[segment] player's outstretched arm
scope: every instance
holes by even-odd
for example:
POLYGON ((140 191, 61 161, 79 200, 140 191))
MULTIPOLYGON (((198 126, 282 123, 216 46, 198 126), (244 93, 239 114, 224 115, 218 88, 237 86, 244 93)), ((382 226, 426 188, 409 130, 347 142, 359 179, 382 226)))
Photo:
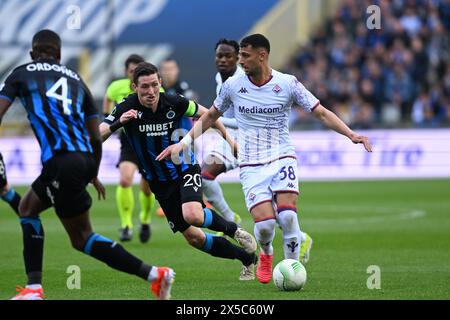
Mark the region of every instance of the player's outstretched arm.
POLYGON ((226 128, 237 129, 238 129, 238 127, 237 120, 234 118, 229 118, 221 117, 220 116, 219 121, 221 121, 226 128))
POLYGON ((319 104, 313 111, 313 113, 324 125, 333 130, 349 138, 355 144, 359 143, 363 144, 367 152, 372 152, 372 147, 369 141, 368 137, 359 135, 348 127, 343 121, 332 112, 319 104))
MULTIPOLYGON (((198 121, 194 125, 187 135, 179 142, 175 144, 169 146, 159 154, 156 158, 157 161, 160 161, 168 157, 177 158, 183 149, 189 147, 194 139, 198 137, 204 132, 212 126, 221 115, 213 105, 209 110, 199 104, 199 109, 197 113, 200 117, 198 121)), ((225 128, 222 123, 218 125, 221 125, 223 130, 226 136, 225 128)))

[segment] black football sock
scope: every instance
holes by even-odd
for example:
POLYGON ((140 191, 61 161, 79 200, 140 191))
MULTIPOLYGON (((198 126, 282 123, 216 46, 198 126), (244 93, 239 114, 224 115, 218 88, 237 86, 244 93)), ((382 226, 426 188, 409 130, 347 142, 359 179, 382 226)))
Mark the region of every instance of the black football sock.
POLYGON ((124 249, 121 245, 107 238, 95 233, 93 233, 86 242, 83 252, 105 263, 109 266, 117 270, 138 276, 148 281, 150 271, 152 267, 144 263, 124 249))
POLYGON ((43 256, 44 234, 44 230, 38 216, 34 218, 20 218, 20 221, 23 233, 23 243, 24 245, 23 254, 25 265, 25 270, 28 277, 27 285, 36 284, 42 284, 42 266, 43 256))
POLYGON ((233 238, 235 233, 237 229, 237 224, 233 222, 228 221, 214 211, 208 208, 204 208, 204 221, 201 227, 210 229, 210 230, 222 232, 226 235, 233 238))
POLYGON ((247 253, 244 249, 240 247, 233 244, 225 238, 220 236, 215 236, 209 233, 205 233, 206 238, 204 246, 201 250, 210 254, 213 256, 218 257, 229 259, 236 259, 240 260, 243 264, 247 266, 254 262, 254 254, 247 253))

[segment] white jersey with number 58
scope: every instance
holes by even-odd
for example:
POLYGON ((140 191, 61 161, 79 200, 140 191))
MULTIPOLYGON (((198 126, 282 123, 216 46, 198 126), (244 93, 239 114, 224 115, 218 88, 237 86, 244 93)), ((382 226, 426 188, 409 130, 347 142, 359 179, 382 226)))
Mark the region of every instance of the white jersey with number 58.
POLYGON ((272 75, 269 81, 259 86, 253 83, 245 73, 232 76, 223 84, 219 96, 214 100, 214 105, 219 112, 223 113, 231 107, 234 111, 234 115, 237 121, 239 129, 238 137, 240 165, 259 164, 270 162, 285 156, 295 156, 295 150, 290 140, 288 124, 290 109, 294 102, 310 113, 319 104, 319 100, 310 92, 293 76, 272 70, 272 75))

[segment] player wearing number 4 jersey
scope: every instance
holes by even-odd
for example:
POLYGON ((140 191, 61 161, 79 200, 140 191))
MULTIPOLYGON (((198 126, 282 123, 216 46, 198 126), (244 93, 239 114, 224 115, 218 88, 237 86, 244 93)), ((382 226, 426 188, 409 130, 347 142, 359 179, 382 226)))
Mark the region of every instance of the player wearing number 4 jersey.
POLYGON ((55 32, 48 30, 41 30, 33 36, 31 56, 34 61, 18 67, 8 76, 0 93, 0 121, 16 97, 20 99, 27 112, 30 122, 41 148, 42 172, 25 195, 19 205, 20 222, 23 233, 25 271, 28 278, 27 287, 18 289, 18 293, 12 300, 42 300, 44 297, 42 285, 42 271, 44 231, 39 215, 52 205, 69 236, 73 247, 117 270, 138 276, 151 283, 151 289, 157 299, 169 299, 174 274, 173 269, 148 265, 125 250, 120 244, 93 232, 89 217, 92 200, 86 189, 87 183, 92 182, 100 197, 105 197, 105 189, 97 178, 102 152, 101 138, 98 128, 98 114, 90 92, 78 74, 60 63, 61 51, 61 39, 55 32))
MULTIPOLYGON (((140 171, 149 184, 162 208, 173 232, 180 231, 190 245, 211 255, 224 258, 241 260, 243 266, 240 279, 245 280, 255 279, 253 271, 256 260, 256 242, 252 235, 232 222, 226 220, 212 210, 202 206, 202 182, 200 170, 191 151, 187 152, 181 157, 159 161, 156 157, 164 148, 179 141, 180 137, 186 134, 187 130, 182 127, 182 119, 185 115, 191 117, 204 114, 207 110, 193 101, 188 100, 182 96, 160 93, 161 81, 157 68, 149 63, 139 63, 135 70, 133 78, 133 88, 136 93, 129 96, 113 110, 100 126, 100 130, 103 140, 107 139, 114 131, 122 127, 126 136, 138 159, 140 171), (237 241, 241 246, 234 245, 224 237, 214 235, 204 232, 199 228, 208 228, 215 231, 221 232, 237 241)), ((225 129, 222 124, 216 123, 217 128, 225 134, 225 129)))
POLYGON ((367 137, 358 135, 345 125, 336 115, 320 105, 318 99, 305 88, 294 76, 281 73, 270 68, 268 61, 270 46, 269 42, 263 35, 255 34, 243 39, 240 44, 240 63, 246 74, 232 76, 222 86, 220 93, 207 113, 201 117, 187 136, 179 144, 168 147, 159 157, 163 158, 171 154, 177 154, 203 131, 207 130, 222 113, 232 108, 239 127, 238 138, 239 147, 240 175, 247 207, 255 221, 254 232, 261 249, 257 275, 259 282, 266 283, 270 281, 272 274, 273 241, 276 221, 277 219, 283 231, 283 246, 285 258, 299 259, 304 263, 308 261, 312 240, 307 234, 300 231, 297 215, 298 179, 296 152, 289 138, 288 117, 292 104, 295 103, 304 108, 307 112, 311 112, 328 127, 346 136, 354 143, 363 143, 367 151, 372 151, 367 137))

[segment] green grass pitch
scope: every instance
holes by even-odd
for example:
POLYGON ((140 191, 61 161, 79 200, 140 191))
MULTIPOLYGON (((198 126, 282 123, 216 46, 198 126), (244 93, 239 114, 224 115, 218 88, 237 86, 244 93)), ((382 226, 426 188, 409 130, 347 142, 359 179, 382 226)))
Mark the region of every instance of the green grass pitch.
MULTIPOLYGON (((136 209, 133 241, 123 245, 131 252, 151 264, 172 266, 177 273, 172 295, 173 299, 257 300, 264 299, 450 299, 450 180, 406 180, 401 181, 343 182, 306 182, 301 185, 301 195, 298 205, 302 229, 310 234, 314 240, 310 263, 306 265, 308 280, 304 289, 298 292, 279 292, 272 283, 263 285, 255 281, 241 283, 238 279, 241 266, 239 261, 214 258, 187 245, 180 234, 173 235, 165 219, 153 215, 153 234, 150 243, 141 244, 138 239, 138 215, 136 209), (372 273, 368 273, 368 267, 374 265, 380 268, 381 289, 368 289, 367 282, 372 273)), ((112 270, 105 265, 71 248, 67 235, 53 211, 47 211, 41 215, 46 235, 44 257, 44 287, 47 299, 150 299, 148 285, 138 278, 112 270), (69 275, 67 268, 72 265, 79 266, 81 274, 81 288, 69 290, 67 286, 69 275)), ((26 284, 22 256, 22 234, 17 218, 6 204, 0 200, 0 299, 9 299, 15 292, 15 286, 26 284)), ((119 220, 114 201, 114 186, 108 186, 106 201, 95 201, 91 213, 94 230, 114 240, 118 238, 119 220)), ((250 217, 246 212, 240 184, 223 184, 224 192, 231 205, 243 218, 243 226, 253 232, 253 226, 250 217)), ((277 228, 274 245, 275 251, 274 264, 282 259, 281 232, 277 228)), ((22 195, 25 188, 16 188, 22 195)))

